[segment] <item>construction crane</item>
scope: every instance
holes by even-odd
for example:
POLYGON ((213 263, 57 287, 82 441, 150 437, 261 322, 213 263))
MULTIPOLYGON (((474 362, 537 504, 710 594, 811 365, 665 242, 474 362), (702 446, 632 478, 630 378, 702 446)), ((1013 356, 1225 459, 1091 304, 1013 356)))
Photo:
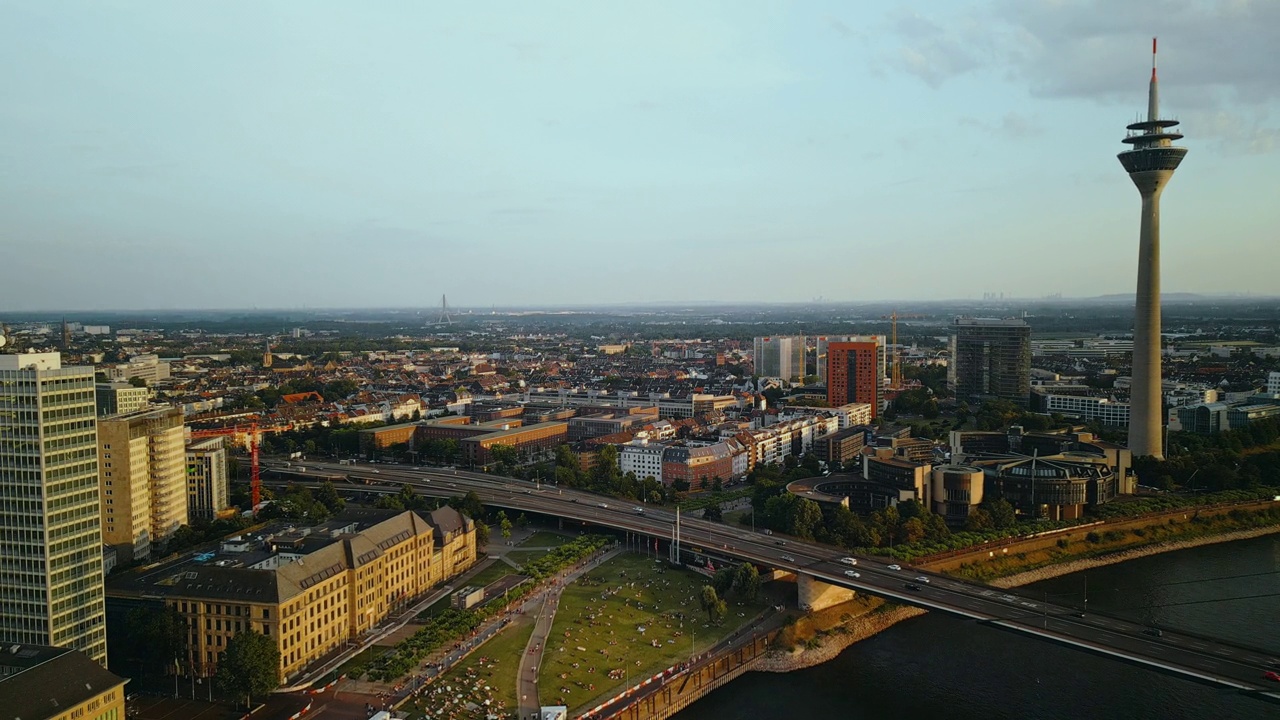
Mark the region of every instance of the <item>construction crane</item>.
POLYGON ((899 318, 919 318, 923 316, 916 314, 899 315, 895 309, 891 315, 881 317, 891 321, 891 345, 892 349, 891 370, 890 390, 900 390, 902 386, 901 362, 899 352, 897 329, 897 322, 899 318))
POLYGON ((192 430, 191 439, 247 435, 251 461, 251 512, 256 516, 261 494, 261 487, 259 453, 260 438, 261 432, 256 422, 248 425, 212 429, 192 430))

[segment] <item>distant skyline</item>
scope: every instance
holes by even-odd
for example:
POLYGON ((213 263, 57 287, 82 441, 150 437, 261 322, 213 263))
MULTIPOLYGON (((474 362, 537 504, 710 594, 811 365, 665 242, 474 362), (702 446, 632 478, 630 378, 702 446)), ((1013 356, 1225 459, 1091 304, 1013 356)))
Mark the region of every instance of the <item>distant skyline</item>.
POLYGON ((1134 292, 1139 197, 1116 159, 1126 123, 1145 110, 1151 36, 1160 35, 1161 108, 1182 120, 1190 155, 1163 196, 1163 266, 1165 292, 1280 294, 1280 181, 1274 171, 1280 136, 1280 3, 1257 0, 994 0, 968 3, 722 2, 493 2, 480 7, 426 3, 38 3, 0 2, 0 313, 69 309, 436 307, 442 294, 459 307, 550 306, 666 302, 772 302, 979 299, 984 295, 1085 297, 1134 292))

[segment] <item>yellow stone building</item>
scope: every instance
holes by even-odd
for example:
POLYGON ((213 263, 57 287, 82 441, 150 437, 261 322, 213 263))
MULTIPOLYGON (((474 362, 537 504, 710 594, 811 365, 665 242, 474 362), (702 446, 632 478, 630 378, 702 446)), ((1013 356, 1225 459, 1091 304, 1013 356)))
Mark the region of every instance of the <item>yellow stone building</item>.
POLYGON ((113 674, 83 653, 65 648, 16 644, 4 646, 0 653, 0 715, 25 720, 125 720, 125 687, 127 680, 113 674))
POLYGON ((280 652, 282 682, 297 676, 310 664, 366 633, 395 612, 426 595, 429 590, 471 567, 476 561, 475 522, 447 506, 422 516, 415 512, 352 510, 316 527, 273 527, 255 534, 224 539, 219 552, 192 556, 112 582, 106 594, 113 599, 163 596, 164 604, 186 617, 190 630, 187 664, 201 676, 215 673, 218 657, 234 634, 251 629, 272 638, 280 652))
POLYGON ((166 542, 182 525, 188 524, 187 482, 183 411, 179 408, 164 407, 98 418, 98 444, 101 509, 103 542, 116 548, 122 559, 127 561, 149 557, 153 544, 166 542))

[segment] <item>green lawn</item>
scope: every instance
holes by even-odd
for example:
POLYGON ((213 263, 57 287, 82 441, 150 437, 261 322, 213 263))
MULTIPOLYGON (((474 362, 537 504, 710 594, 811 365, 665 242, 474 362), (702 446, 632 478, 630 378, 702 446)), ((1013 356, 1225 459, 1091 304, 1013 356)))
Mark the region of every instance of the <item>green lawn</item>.
POLYGON ((362 667, 382 653, 387 652, 387 648, 374 645, 363 650, 342 664, 337 670, 336 675, 349 674, 350 668, 362 667))
MULTIPOLYGON (((507 575, 515 573, 515 569, 501 560, 497 560, 464 582, 466 586, 483 587, 507 575)), ((418 618, 422 619, 433 616, 443 609, 449 607, 451 597, 446 595, 418 614, 418 618)), ((455 589, 461 589, 462 586, 455 585, 455 589)))
POLYGON ((730 600, 728 615, 720 626, 712 627, 697 600, 702 586, 709 583, 709 578, 688 570, 673 569, 642 555, 621 555, 584 576, 564 590, 539 675, 540 699, 543 705, 564 704, 574 713, 597 699, 619 691, 629 680, 634 683, 691 656, 695 635, 699 651, 703 651, 764 609, 761 601, 742 606, 730 600))
POLYGON ((517 713, 516 680, 520 660, 534 628, 533 617, 521 616, 513 625, 505 629, 474 652, 463 662, 434 682, 421 696, 400 708, 410 720, 425 717, 424 711, 443 706, 445 702, 460 699, 481 705, 488 701, 487 712, 503 717, 517 713))

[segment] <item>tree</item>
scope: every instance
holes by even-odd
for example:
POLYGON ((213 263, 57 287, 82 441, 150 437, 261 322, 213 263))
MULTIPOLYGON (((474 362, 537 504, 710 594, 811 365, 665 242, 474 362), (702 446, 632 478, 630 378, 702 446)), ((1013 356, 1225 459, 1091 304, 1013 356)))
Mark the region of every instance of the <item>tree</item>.
POLYGON ((512 534, 512 524, 504 511, 499 511, 498 516, 501 533, 504 539, 509 539, 512 534))
POLYGON ((168 608, 139 607, 131 611, 125 618, 128 657, 138 662, 143 673, 172 668, 175 660, 185 655, 184 649, 188 633, 188 626, 183 616, 174 609, 168 608))
POLYGON ((483 505, 475 491, 471 490, 463 497, 459 509, 466 514, 474 519, 480 518, 484 513, 483 505))
POLYGON ((143 378, 136 376, 129 378, 128 382, 131 386, 141 388, 147 388, 147 381, 143 378))
POLYGON ((751 562, 741 564, 734 573, 732 585, 732 592, 739 597, 748 601, 754 601, 758 593, 761 583, 758 570, 751 562))
POLYGON ((315 500, 326 507, 332 514, 336 514, 345 508, 345 500, 339 496, 335 487, 331 481, 326 480, 317 491, 315 495, 315 500))
POLYGON ((967 519, 965 527, 966 531, 979 532, 983 532, 993 529, 995 525, 990 513, 980 507, 971 510, 967 519))
POLYGON ((723 617, 727 609, 727 605, 719 596, 714 586, 710 584, 703 586, 699 600, 701 607, 708 612, 708 617, 710 622, 716 622, 723 617))
POLYGON ((723 520, 722 511, 719 504, 714 503, 704 508, 703 515, 703 519, 716 522, 720 522, 723 520))
POLYGON ((279 686, 280 654, 275 641, 249 628, 232 636, 218 661, 216 683, 221 690, 233 694, 246 696, 246 706, 251 706, 253 695, 264 695, 279 686))
POLYGON ((498 444, 490 447, 490 452, 495 462, 505 468, 510 468, 519 464, 519 457, 518 452, 515 447, 503 444, 498 444))
POLYGON ((1013 527, 1017 522, 1016 513, 1013 507, 1008 501, 1002 498, 997 500, 988 500, 983 502, 980 508, 986 511, 991 516, 994 527, 998 529, 1003 529, 1013 527))
POLYGON ((476 543, 477 547, 482 547, 488 544, 490 537, 490 527, 484 522, 477 518, 473 518, 476 532, 476 543))
POLYGON ((790 525, 791 534, 804 539, 812 539, 817 528, 821 527, 823 518, 821 508, 816 502, 805 498, 795 503, 790 525))

